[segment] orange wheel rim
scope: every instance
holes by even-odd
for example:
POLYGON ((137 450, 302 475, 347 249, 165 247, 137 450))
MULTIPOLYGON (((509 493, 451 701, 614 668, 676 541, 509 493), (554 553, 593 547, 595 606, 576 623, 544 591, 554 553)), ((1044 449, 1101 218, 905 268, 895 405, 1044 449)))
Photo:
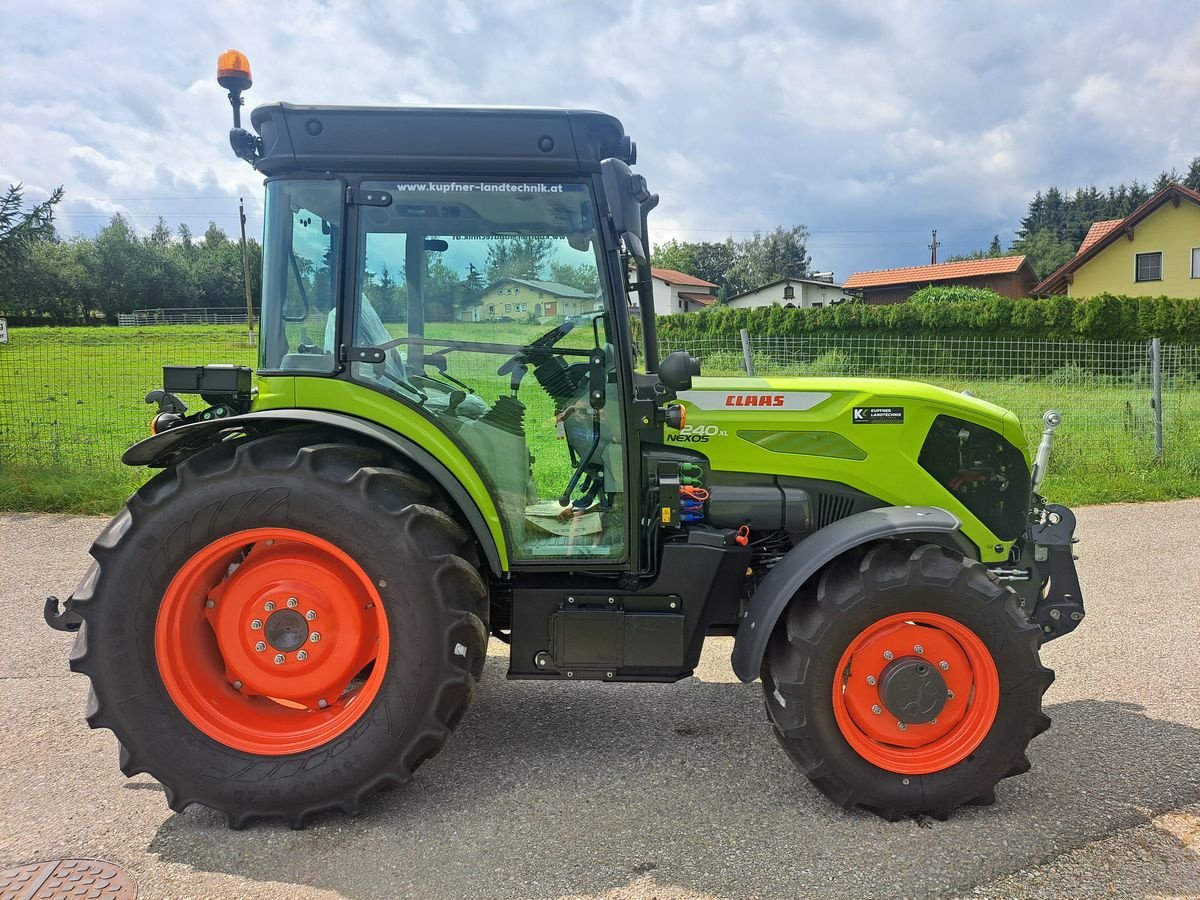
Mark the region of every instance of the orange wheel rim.
POLYGON ((908 612, 885 617, 862 630, 850 643, 839 661, 833 688, 834 717, 844 738, 861 757, 882 769, 901 774, 927 774, 943 770, 964 760, 977 748, 992 727, 999 704, 999 679, 995 663, 984 642, 968 627, 951 618, 927 612, 908 612))
POLYGON ((233 533, 206 546, 183 564, 164 593, 156 624, 155 645, 158 669, 169 695, 186 718, 207 736, 229 747, 260 755, 280 755, 311 750, 341 735, 361 717, 378 693, 384 679, 389 646, 387 618, 376 587, 351 557, 328 541, 295 529, 260 528, 233 533))

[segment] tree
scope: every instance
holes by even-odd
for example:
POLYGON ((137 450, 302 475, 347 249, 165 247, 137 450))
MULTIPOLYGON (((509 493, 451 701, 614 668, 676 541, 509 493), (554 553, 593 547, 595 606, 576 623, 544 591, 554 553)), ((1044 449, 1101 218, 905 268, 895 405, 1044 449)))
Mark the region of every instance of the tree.
POLYGON ((21 184, 11 185, 0 200, 0 273, 6 272, 21 259, 31 244, 37 241, 53 240, 55 236, 53 222, 54 208, 64 196, 64 190, 62 186, 55 189, 48 199, 24 212, 21 208, 23 197, 21 184))
POLYGON ((780 278, 790 277, 794 278, 805 277, 809 271, 809 256, 805 245, 809 234, 806 226, 798 225, 788 229, 778 226, 772 232, 765 234, 757 232, 751 238, 741 242, 737 247, 737 257, 727 273, 723 296, 728 298, 763 285, 780 278))
POLYGON ((595 265, 585 264, 573 265, 561 263, 552 263, 550 269, 550 281, 571 287, 589 294, 593 294, 599 290, 599 278, 595 265))
POLYGON ((1191 162, 1189 166, 1188 172, 1183 182, 1183 185, 1195 191, 1200 191, 1200 156, 1196 156, 1191 162))
POLYGON ((1002 250, 1001 242, 998 235, 995 234, 987 250, 978 250, 963 254, 953 255, 946 258, 944 262, 957 262, 1001 257, 1007 255, 1012 255, 1016 252, 1012 250, 1007 254, 1002 250))
POLYGON ((486 272, 489 283, 494 283, 504 278, 522 278, 540 280, 554 248, 552 239, 533 236, 520 236, 495 242, 490 245, 486 262, 486 272))
POLYGON ((1064 264, 1075 254, 1076 244, 1058 236, 1048 228, 1033 233, 1026 238, 1019 238, 1012 244, 1012 250, 1026 256, 1027 260, 1039 278, 1044 278, 1064 264))

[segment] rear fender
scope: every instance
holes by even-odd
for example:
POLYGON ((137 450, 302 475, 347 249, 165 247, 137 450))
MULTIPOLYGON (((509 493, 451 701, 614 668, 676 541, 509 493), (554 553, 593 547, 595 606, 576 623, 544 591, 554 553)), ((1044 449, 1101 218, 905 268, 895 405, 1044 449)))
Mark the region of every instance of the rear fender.
POLYGON ((497 544, 478 505, 457 478, 435 457, 419 445, 388 428, 357 417, 327 411, 303 409, 263 410, 263 411, 225 418, 182 425, 145 439, 129 448, 121 459, 129 466, 163 467, 173 465, 201 450, 238 433, 256 435, 299 425, 315 426, 344 432, 373 440, 395 451, 427 473, 446 493, 463 515, 469 528, 475 536, 492 572, 499 575, 504 571, 497 544))
MULTIPOLYGON (((900 536, 925 534, 934 539, 957 537, 961 526, 959 519, 948 511, 935 507, 912 507, 904 506, 872 509, 849 516, 819 530, 796 544, 761 581, 738 628, 731 659, 734 672, 742 682, 751 682, 759 676, 768 640, 779 618, 800 588, 826 564, 851 549, 875 541, 900 536)), ((952 539, 945 542, 951 546, 959 543, 952 539)))

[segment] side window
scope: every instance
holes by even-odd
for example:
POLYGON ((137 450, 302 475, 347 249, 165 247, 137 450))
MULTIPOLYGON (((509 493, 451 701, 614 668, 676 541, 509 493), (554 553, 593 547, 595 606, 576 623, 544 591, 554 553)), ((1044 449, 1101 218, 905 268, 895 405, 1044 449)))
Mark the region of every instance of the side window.
POLYGON ((420 409, 455 437, 495 497, 510 539, 513 560, 620 559, 626 552, 622 411, 594 241, 590 194, 585 184, 508 186, 492 189, 492 183, 408 184, 364 182, 364 190, 389 192, 389 206, 364 208, 360 216, 354 345, 382 350, 379 361, 352 365, 353 377, 420 409), (599 358, 607 386, 601 410, 592 408, 589 386, 593 358, 599 358), (528 300, 538 294, 547 299, 540 305, 528 300))
POLYGON ((260 367, 267 370, 327 374, 336 370, 336 314, 335 305, 341 225, 343 188, 341 181, 275 181, 267 185, 266 220, 264 239, 264 279, 261 311, 260 367))

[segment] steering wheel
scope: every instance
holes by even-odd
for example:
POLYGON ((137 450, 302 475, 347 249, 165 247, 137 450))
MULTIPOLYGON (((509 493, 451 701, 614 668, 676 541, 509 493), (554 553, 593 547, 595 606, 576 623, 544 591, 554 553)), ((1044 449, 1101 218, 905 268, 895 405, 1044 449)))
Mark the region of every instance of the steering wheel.
POLYGON ((497 370, 497 375, 507 375, 518 366, 533 362, 540 362, 542 358, 550 355, 548 351, 572 330, 576 327, 573 321, 568 320, 536 339, 502 364, 497 370))

